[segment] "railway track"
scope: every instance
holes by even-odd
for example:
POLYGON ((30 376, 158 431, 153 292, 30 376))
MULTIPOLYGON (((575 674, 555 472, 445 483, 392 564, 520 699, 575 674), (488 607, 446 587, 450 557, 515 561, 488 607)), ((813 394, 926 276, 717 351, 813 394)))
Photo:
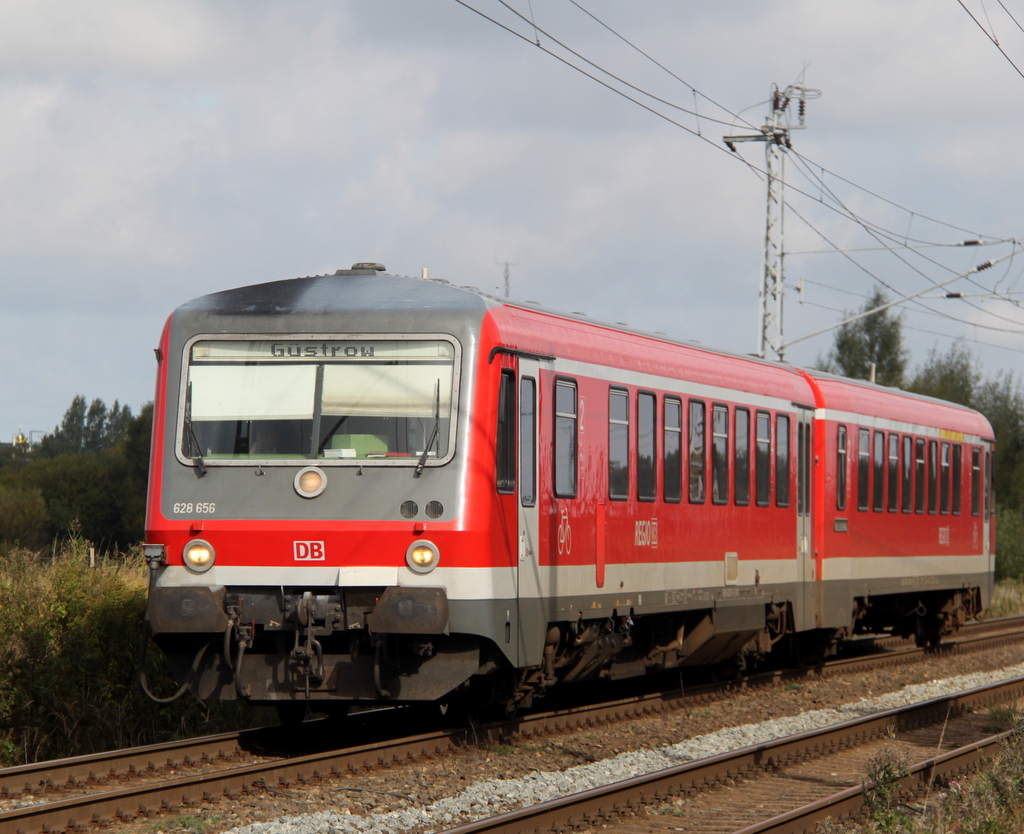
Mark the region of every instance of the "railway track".
MULTIPOLYGON (((925 652, 906 646, 895 647, 890 639, 888 651, 879 649, 887 641, 877 641, 874 653, 858 659, 844 659, 810 669, 753 675, 725 683, 650 694, 569 710, 557 710, 478 727, 416 734, 409 729, 417 720, 412 710, 377 711, 352 717, 345 727, 346 747, 338 748, 330 740, 327 723, 306 722, 304 735, 318 740, 321 747, 310 753, 308 743, 299 754, 281 748, 296 732, 269 728, 42 763, 0 770, 0 799, 8 808, 0 813, 0 834, 72 831, 94 824, 107 824, 191 808, 211 796, 263 791, 406 761, 442 756, 465 746, 541 736, 611 721, 621 721, 709 702, 731 689, 774 685, 812 675, 850 674, 895 663, 908 663, 925 652)), ((984 648, 1024 640, 1024 618, 976 624, 957 639, 931 652, 955 652, 984 648)))
POLYGON ((829 818, 841 822, 863 822, 865 818, 863 774, 872 755, 885 747, 925 752, 892 787, 899 802, 908 803, 974 769, 987 751, 1010 734, 1008 730, 976 740, 987 719, 970 713, 977 708, 1018 701, 1024 696, 1024 677, 1015 679, 715 756, 448 829, 444 834, 520 834, 527 832, 602 830, 614 834, 667 831, 720 834, 803 834, 829 818), (846 781, 853 786, 836 791, 846 781))

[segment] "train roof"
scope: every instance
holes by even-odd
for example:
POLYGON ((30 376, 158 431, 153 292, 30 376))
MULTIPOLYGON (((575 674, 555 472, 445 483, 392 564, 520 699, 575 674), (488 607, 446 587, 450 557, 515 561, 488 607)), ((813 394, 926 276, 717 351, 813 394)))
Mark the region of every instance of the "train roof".
POLYGON ((922 406, 932 411, 935 423, 968 434, 992 438, 992 428, 984 416, 964 406, 871 383, 808 370, 746 354, 738 354, 652 332, 592 319, 581 313, 558 311, 532 303, 496 297, 473 286, 456 286, 443 279, 426 279, 388 274, 377 264, 359 264, 329 275, 318 275, 239 287, 202 296, 180 306, 172 318, 189 320, 191 328, 201 328, 205 320, 212 330, 222 331, 226 320, 237 326, 269 317, 302 320, 304 332, 329 331, 331 319, 339 314, 358 315, 373 311, 438 330, 455 316, 469 323, 489 320, 497 340, 509 347, 584 362, 697 381, 754 393, 768 393, 808 405, 818 405, 809 376, 820 391, 827 409, 854 414, 869 414, 910 423, 920 423, 922 406))

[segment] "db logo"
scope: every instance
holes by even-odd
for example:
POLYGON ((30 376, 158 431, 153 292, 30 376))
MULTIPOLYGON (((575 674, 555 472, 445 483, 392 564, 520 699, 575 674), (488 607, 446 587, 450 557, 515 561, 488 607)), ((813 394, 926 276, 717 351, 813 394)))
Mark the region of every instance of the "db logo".
POLYGON ((299 561, 321 561, 325 560, 325 549, 323 541, 293 541, 294 560, 299 561))

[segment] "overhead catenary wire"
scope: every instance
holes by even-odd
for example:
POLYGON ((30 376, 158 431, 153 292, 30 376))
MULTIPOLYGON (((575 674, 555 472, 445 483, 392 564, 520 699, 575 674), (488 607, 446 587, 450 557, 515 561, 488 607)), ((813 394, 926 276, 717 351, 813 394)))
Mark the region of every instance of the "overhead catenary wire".
POLYGON ((967 7, 962 0, 956 0, 959 4, 975 23, 985 34, 993 44, 1019 75, 1024 79, 1024 73, 1010 57, 1000 44, 997 38, 985 28, 985 27, 967 7))
MULTIPOLYGON (((934 287, 940 283, 899 253, 904 250, 949 273, 956 270, 917 251, 922 248, 962 246, 973 241, 950 242, 909 237, 907 232, 901 233, 870 221, 850 209, 823 180, 826 174, 907 213, 911 223, 918 219, 964 233, 985 244, 1016 243, 1012 238, 1003 240, 915 212, 856 183, 790 150, 790 154, 809 166, 819 168, 820 177, 794 166, 808 182, 818 186, 818 197, 793 182, 784 182, 788 190, 818 203, 858 226, 877 241, 882 249, 892 254, 907 268, 934 287)), ((685 131, 724 152, 722 146, 702 135, 699 129, 701 120, 721 124, 726 122, 679 105, 650 93, 574 50, 535 22, 532 15, 529 20, 504 0, 496 0, 501 6, 565 51, 608 79, 601 78, 539 42, 539 38, 531 39, 463 0, 455 0, 459 4, 512 35, 538 48, 565 65, 666 122, 685 131), (630 94, 629 89, 653 102, 696 117, 698 130, 693 129, 630 94), (626 90, 615 87, 616 83, 625 86, 626 90)), ((696 98, 698 90, 588 11, 576 0, 568 1, 607 30, 688 88, 696 98)), ((861 265, 844 250, 829 242, 835 250, 898 297, 929 309, 922 301, 908 296, 861 265)), ((728 153, 739 160, 763 181, 767 171, 738 154, 728 153)), ((1024 327, 1020 322, 995 313, 971 302, 967 302, 981 313, 1024 327)), ((998 293, 977 281, 969 272, 967 280, 997 298, 998 293)), ((700 92, 701 97, 738 120, 739 116, 700 92)), ((790 199, 785 203, 810 229, 815 229, 794 207, 790 199)), ((1002 297, 1011 303, 1018 304, 1016 300, 1002 297)), ((952 320, 963 321, 958 317, 948 316, 952 320)))

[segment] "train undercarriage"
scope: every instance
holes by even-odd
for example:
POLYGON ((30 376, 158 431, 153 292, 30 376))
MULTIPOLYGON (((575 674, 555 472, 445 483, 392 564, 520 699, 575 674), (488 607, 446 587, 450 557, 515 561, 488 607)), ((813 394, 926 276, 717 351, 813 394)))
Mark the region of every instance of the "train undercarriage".
POLYGON ((597 680, 618 680, 676 669, 700 667, 720 676, 739 675, 771 657, 786 665, 816 663, 834 652, 850 636, 887 632, 915 639, 920 646, 934 645, 982 612, 979 587, 853 598, 848 625, 799 631, 791 601, 637 615, 632 609, 597 618, 548 623, 538 662, 516 668, 492 637, 449 631, 449 606, 443 588, 278 589, 254 588, 215 589, 201 587, 153 589, 147 621, 181 688, 171 699, 189 690, 200 698, 278 704, 282 714, 346 709, 349 704, 449 701, 458 698, 501 713, 527 707, 557 686, 597 680))

